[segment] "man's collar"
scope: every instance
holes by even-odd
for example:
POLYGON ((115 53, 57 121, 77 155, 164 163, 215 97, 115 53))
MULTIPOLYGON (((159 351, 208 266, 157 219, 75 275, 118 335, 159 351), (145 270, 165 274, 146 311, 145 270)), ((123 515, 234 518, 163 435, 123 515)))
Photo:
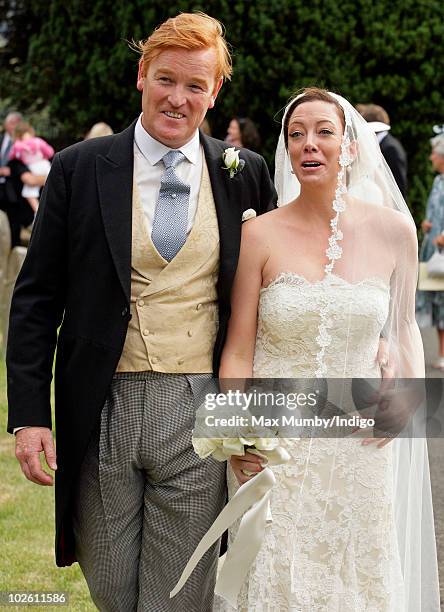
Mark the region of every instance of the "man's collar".
MULTIPOLYGON (((146 131, 141 122, 142 115, 141 113, 135 127, 134 139, 138 148, 151 165, 156 165, 171 148, 163 144, 156 140, 146 131)), ((199 132, 197 129, 196 132, 190 141, 180 148, 180 150, 190 162, 194 164, 198 163, 200 149, 199 132)))
POLYGON ((372 121, 368 122, 368 124, 375 133, 386 132, 390 130, 391 126, 385 123, 378 121, 372 121))

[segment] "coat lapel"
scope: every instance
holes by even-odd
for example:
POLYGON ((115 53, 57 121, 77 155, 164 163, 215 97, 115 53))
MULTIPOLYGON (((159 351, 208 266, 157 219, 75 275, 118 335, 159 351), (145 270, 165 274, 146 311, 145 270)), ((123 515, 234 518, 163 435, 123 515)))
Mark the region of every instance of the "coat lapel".
POLYGON ((113 261, 128 304, 130 300, 132 227, 132 198, 134 157, 133 149, 135 121, 130 127, 115 136, 106 155, 96 155, 96 171, 99 199, 106 236, 113 261))
POLYGON ((241 228, 241 207, 242 201, 241 176, 237 175, 233 179, 229 179, 229 173, 223 169, 222 155, 226 147, 222 142, 208 137, 201 133, 200 136, 207 163, 218 220, 220 240, 220 253, 219 294, 220 299, 228 300, 233 277, 236 269, 240 246, 241 228))

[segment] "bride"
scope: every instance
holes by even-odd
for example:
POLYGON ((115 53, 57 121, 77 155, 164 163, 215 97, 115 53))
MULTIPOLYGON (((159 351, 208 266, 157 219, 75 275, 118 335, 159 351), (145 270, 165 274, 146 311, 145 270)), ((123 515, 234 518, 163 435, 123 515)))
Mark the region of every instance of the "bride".
MULTIPOLYGON (((424 377, 423 351, 414 311, 417 270, 417 242, 414 222, 367 124, 346 100, 325 90, 310 88, 292 100, 285 111, 276 158, 276 180, 280 203, 290 203, 244 224, 239 262, 232 297, 232 313, 220 371, 220 378, 350 378, 354 377, 381 378, 389 356, 396 378, 424 377)), ((439 594, 426 439, 351 438, 290 438, 282 441, 291 455, 290 463, 272 468, 276 478, 271 500, 272 522, 267 526, 262 546, 240 591, 236 610, 246 612, 439 612, 439 594)), ((228 475, 230 498, 250 477, 245 474, 261 471, 260 458, 247 452, 245 457, 232 457, 228 475)), ((235 609, 217 596, 214 610, 235 609)), ((233 527, 228 542, 236 535, 233 527)))

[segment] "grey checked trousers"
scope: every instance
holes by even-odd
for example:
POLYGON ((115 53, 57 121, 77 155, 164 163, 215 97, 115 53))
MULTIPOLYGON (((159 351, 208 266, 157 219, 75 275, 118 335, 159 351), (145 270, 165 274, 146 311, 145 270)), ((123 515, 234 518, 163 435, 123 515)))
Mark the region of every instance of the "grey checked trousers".
POLYGON ((116 374, 102 412, 100 428, 92 438, 81 471, 78 483, 73 521, 77 556, 94 602, 99 610, 109 612, 211 612, 219 545, 215 544, 202 559, 183 589, 175 598, 169 600, 169 595, 194 549, 223 507, 226 497, 225 464, 211 459, 201 460, 193 451, 191 440, 196 405, 188 376, 149 372, 116 374))

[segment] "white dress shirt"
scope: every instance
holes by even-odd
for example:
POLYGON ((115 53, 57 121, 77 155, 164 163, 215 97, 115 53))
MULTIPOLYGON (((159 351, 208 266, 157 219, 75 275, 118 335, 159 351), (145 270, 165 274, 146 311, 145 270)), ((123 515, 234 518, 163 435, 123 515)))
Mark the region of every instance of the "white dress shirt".
MULTIPOLYGON (((148 230, 151 235, 155 209, 159 194, 161 178, 165 171, 165 167, 162 160, 163 156, 172 149, 154 139, 144 128, 141 121, 141 114, 135 126, 134 141, 134 161, 135 177, 143 210, 145 215, 148 230)), ((198 129, 191 140, 179 149, 186 157, 175 169, 177 176, 190 186, 187 233, 191 231, 196 213, 203 163, 203 150, 200 144, 198 129)))
POLYGON ((376 133, 376 135, 379 143, 380 145, 383 139, 384 139, 389 132, 388 129, 387 131, 383 131, 376 133))

